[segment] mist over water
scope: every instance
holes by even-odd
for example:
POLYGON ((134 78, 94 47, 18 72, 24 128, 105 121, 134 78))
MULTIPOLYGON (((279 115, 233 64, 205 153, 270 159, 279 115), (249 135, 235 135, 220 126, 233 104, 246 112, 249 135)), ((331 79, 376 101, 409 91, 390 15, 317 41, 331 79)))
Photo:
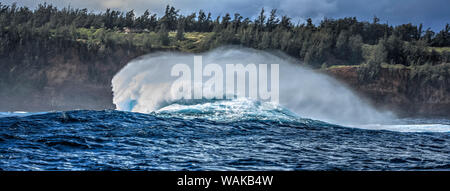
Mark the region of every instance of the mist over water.
MULTIPOLYGON (((185 110, 189 107, 200 112, 207 107, 209 115, 216 108, 218 113, 221 107, 227 104, 236 109, 231 111, 232 113, 253 111, 252 115, 264 114, 273 107, 279 111, 286 109, 303 118, 308 118, 343 125, 377 123, 394 118, 391 112, 382 112, 377 110, 358 96, 347 87, 331 77, 314 71, 301 65, 299 61, 280 52, 269 52, 237 47, 222 47, 199 55, 203 56, 203 66, 210 64, 219 64, 224 70, 226 64, 257 64, 279 64, 279 105, 272 107, 268 107, 266 102, 259 100, 264 104, 248 104, 248 100, 240 102, 235 101, 224 104, 210 104, 219 100, 198 100, 194 101, 172 99, 171 92, 171 85, 177 78, 170 75, 172 67, 176 64, 186 64, 190 66, 192 73, 194 69, 194 54, 167 52, 150 54, 139 58, 132 61, 126 66, 113 78, 112 83, 114 95, 113 101, 119 110, 146 113, 163 111, 165 112, 181 108, 185 110), (246 105, 244 108, 239 106, 246 105)), ((204 82, 210 78, 203 76, 204 82)), ((222 117, 226 118, 225 113, 222 117)))

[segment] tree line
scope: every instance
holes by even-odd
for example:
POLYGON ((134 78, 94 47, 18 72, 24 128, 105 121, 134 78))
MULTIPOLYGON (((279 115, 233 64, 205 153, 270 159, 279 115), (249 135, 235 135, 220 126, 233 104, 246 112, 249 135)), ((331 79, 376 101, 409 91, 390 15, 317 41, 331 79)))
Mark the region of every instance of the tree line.
MULTIPOLYGON (((450 27, 448 23, 444 29, 436 33, 430 29, 423 29, 422 24, 416 25, 409 23, 396 26, 380 23, 380 18, 374 17, 372 21, 359 21, 354 17, 335 19, 324 18, 319 24, 315 24, 308 18, 304 24, 294 24, 289 16, 279 16, 276 9, 268 11, 262 9, 259 15, 256 19, 245 18, 237 12, 233 15, 227 14, 213 18, 211 14, 201 11, 187 15, 180 14, 178 10, 172 6, 167 6, 163 15, 159 16, 147 10, 141 16, 136 16, 133 10, 126 12, 108 9, 104 12, 98 13, 92 13, 85 9, 76 9, 68 7, 61 9, 49 4, 41 4, 34 10, 24 7, 4 5, 0 4, 0 55, 7 56, 18 48, 29 49, 31 55, 40 55, 39 50, 46 51, 42 46, 63 48, 73 46, 79 35, 77 29, 82 28, 118 31, 128 30, 140 33, 153 32, 158 34, 159 44, 168 45, 172 42, 168 35, 169 31, 176 31, 175 40, 183 41, 185 32, 199 32, 212 33, 201 46, 205 50, 227 44, 236 44, 259 49, 277 49, 305 61, 309 65, 316 68, 340 64, 353 65, 364 63, 368 65, 379 65, 383 63, 409 66, 426 64, 433 65, 450 62, 450 53, 444 50, 439 52, 429 47, 450 47, 450 27)), ((130 42, 127 46, 132 46, 134 42, 130 42)), ((115 42, 108 42, 112 47, 115 42)))

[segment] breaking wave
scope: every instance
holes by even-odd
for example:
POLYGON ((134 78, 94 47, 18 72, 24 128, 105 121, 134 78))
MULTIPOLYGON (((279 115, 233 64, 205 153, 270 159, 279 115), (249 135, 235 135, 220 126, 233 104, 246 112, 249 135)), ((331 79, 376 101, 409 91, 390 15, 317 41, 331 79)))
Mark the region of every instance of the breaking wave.
POLYGON ((314 119, 344 125, 371 123, 376 123, 388 120, 394 117, 392 113, 379 111, 358 96, 348 88, 331 77, 302 66, 300 62, 280 52, 270 52, 232 46, 219 48, 199 55, 203 57, 203 65, 212 64, 217 64, 225 68, 225 64, 241 64, 245 66, 249 64, 279 64, 279 103, 268 103, 261 100, 250 99, 236 95, 236 100, 189 100, 173 99, 170 90, 172 83, 177 79, 170 75, 171 69, 174 65, 182 63, 194 68, 194 54, 170 52, 149 54, 132 61, 113 78, 112 82, 114 97, 113 101, 118 110, 144 113, 176 111, 193 111, 204 114, 203 117, 218 120, 225 120, 231 117, 241 116, 250 113, 254 116, 273 117, 271 118, 286 117, 284 113, 289 113, 289 117, 293 116, 314 119), (282 112, 272 112, 269 108, 282 112), (276 114, 266 116, 267 113, 276 114))

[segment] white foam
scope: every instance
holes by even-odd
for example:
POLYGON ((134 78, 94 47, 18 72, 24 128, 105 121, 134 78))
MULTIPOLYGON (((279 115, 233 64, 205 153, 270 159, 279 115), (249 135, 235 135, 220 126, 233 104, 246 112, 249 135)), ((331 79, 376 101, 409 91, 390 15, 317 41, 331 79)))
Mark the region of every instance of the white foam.
POLYGON ((188 105, 184 104, 171 104, 156 111, 156 113, 164 115, 174 116, 186 119, 200 118, 209 120, 225 122, 232 122, 244 120, 250 120, 255 119, 260 120, 283 121, 295 121, 299 119, 299 117, 276 104, 268 102, 261 102, 243 98, 240 98, 232 100, 220 100, 188 105))
POLYGON ((38 114, 43 114, 48 112, 30 112, 20 111, 16 111, 14 112, 0 112, 0 118, 3 117, 22 117, 38 114))
POLYGON ((362 125, 354 126, 352 127, 358 128, 374 130, 385 130, 401 132, 450 132, 450 125, 442 124, 368 124, 366 125, 362 125))

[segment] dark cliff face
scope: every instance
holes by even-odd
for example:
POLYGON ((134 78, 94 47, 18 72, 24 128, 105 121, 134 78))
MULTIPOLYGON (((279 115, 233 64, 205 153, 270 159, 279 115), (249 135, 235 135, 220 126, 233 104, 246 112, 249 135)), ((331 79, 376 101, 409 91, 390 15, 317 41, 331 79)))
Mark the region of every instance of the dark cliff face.
POLYGON ((0 59, 2 66, 2 76, 0 76, 0 111, 44 111, 63 110, 86 109, 98 110, 107 109, 114 109, 111 81, 114 75, 132 59, 145 53, 138 51, 126 51, 122 49, 110 50, 108 53, 90 52, 79 53, 83 50, 75 48, 71 48, 57 54, 51 51, 40 57, 30 60, 26 57, 4 58, 0 59))
POLYGON ((401 116, 449 117, 450 113, 450 84, 445 82, 432 84, 422 82, 424 81, 412 77, 411 69, 405 68, 381 68, 377 76, 374 80, 361 80, 358 76, 358 67, 336 67, 325 70, 330 74, 346 84, 364 97, 368 98, 376 107, 391 110, 401 116))

